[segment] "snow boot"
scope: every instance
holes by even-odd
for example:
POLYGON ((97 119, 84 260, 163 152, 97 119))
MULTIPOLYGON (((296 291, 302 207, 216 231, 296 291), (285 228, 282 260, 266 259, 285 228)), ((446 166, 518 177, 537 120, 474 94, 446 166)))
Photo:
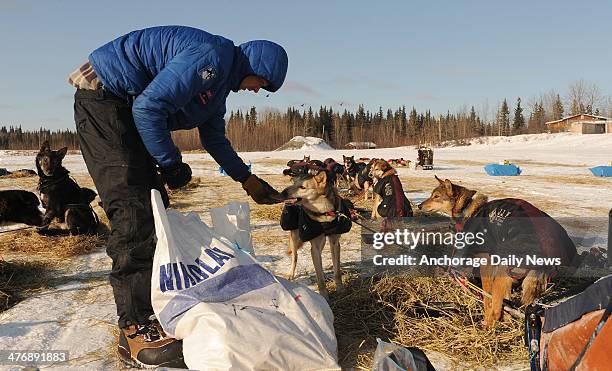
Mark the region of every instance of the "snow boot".
POLYGON ((121 361, 128 365, 133 367, 150 369, 164 366, 178 368, 187 368, 183 360, 182 345, 182 341, 167 336, 156 319, 146 324, 138 325, 133 325, 120 329, 118 349, 118 354, 121 361))

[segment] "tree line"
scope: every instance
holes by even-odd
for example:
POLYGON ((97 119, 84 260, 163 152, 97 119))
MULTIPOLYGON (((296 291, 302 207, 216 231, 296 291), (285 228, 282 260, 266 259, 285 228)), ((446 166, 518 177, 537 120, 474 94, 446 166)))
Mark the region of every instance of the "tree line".
MULTIPOLYGON (((278 148, 296 135, 321 137, 335 148, 343 148, 348 142, 374 142, 379 147, 390 147, 419 144, 435 144, 451 140, 462 141, 472 137, 513 135, 529 133, 541 133, 547 130, 545 122, 559 119, 568 115, 583 113, 612 116, 612 97, 604 97, 596 85, 580 80, 572 84, 563 99, 559 93, 552 91, 529 98, 525 102, 519 97, 514 100, 503 99, 496 107, 490 108, 485 104, 479 107, 464 107, 454 112, 436 115, 427 110, 419 112, 414 108, 400 107, 370 111, 360 104, 354 112, 346 109, 335 110, 331 107, 289 107, 285 111, 271 110, 260 112, 254 106, 245 111, 241 110, 231 111, 226 118, 226 128, 227 136, 237 151, 268 151, 278 148)), ((37 149, 44 140, 49 140, 53 148, 66 146, 72 149, 78 149, 78 140, 75 133, 69 130, 52 131, 45 129, 26 131, 19 126, 0 127, 0 149, 37 149)), ((201 149, 198 130, 172 132, 172 137, 180 149, 201 149)))
POLYGON ((67 129, 53 131, 41 128, 37 130, 24 130, 19 126, 0 126, 0 150, 32 150, 39 149, 44 141, 48 140, 53 149, 67 147, 71 150, 78 150, 79 146, 78 139, 75 132, 67 129))

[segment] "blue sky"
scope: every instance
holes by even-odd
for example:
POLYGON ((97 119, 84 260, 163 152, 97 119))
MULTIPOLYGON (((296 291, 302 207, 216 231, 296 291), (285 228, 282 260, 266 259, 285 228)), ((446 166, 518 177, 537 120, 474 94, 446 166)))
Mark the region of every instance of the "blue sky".
POLYGON ((232 93, 228 98, 228 109, 252 106, 284 108, 290 105, 324 105, 353 109, 361 102, 372 109, 403 105, 440 114, 474 104, 479 110, 486 101, 492 110, 504 97, 513 102, 520 96, 525 100, 551 89, 564 93, 573 81, 581 79, 597 84, 605 95, 612 94, 612 51, 610 47, 612 4, 605 1, 417 1, 191 1, 116 1, 0 0, 0 125, 19 124, 26 128, 72 128, 72 88, 66 84, 66 75, 79 65, 93 49, 118 36, 135 29, 164 24, 182 24, 200 28, 229 38, 239 43, 252 39, 270 39, 283 45, 288 52, 290 65, 285 87, 275 94, 232 93))

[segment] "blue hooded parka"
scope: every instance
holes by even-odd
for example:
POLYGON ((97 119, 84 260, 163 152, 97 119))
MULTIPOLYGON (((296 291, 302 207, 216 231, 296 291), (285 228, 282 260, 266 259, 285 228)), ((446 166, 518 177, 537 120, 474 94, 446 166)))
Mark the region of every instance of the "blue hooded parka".
POLYGON ((181 26, 162 26, 135 31, 120 37, 93 51, 89 56, 89 60, 105 88, 117 96, 133 101, 132 112, 135 124, 146 148, 160 166, 168 166, 180 160, 182 155, 172 141, 170 132, 174 130, 198 128, 203 147, 234 180, 244 180, 250 171, 233 149, 225 134, 226 99, 230 91, 237 92, 241 82, 247 75, 257 75, 267 80, 269 84, 265 89, 274 92, 282 86, 288 68, 288 59, 285 50, 278 44, 264 40, 249 41, 236 47, 231 40, 198 29, 181 26))

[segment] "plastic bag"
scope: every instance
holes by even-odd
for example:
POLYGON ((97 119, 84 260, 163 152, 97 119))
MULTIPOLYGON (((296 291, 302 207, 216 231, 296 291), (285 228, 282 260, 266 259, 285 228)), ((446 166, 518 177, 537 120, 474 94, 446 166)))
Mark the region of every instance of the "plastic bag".
POLYGON ((199 369, 274 370, 338 370, 336 340, 333 328, 333 315, 327 303, 322 297, 306 287, 278 278, 262 267, 247 253, 234 247, 230 241, 205 224, 195 213, 184 214, 164 209, 159 192, 152 190, 153 211, 158 242, 154 258, 151 288, 153 309, 167 335, 183 340, 183 351, 185 362, 189 368, 199 369))
POLYGON ((374 356, 372 371, 436 371, 426 356, 419 348, 405 348, 397 344, 384 342, 379 338, 376 339, 378 344, 374 356))
POLYGON ((210 214, 212 219, 213 229, 219 234, 227 239, 240 249, 254 255, 254 251, 252 243, 250 221, 250 208, 248 203, 244 202, 233 202, 223 206, 211 209, 210 214))

